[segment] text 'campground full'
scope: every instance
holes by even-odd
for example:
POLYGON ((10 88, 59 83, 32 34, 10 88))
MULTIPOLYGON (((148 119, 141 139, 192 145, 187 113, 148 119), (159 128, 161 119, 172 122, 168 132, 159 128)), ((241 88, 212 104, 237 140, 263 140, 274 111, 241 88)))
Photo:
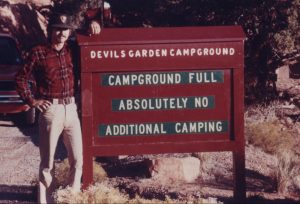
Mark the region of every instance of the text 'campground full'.
POLYGON ((124 86, 147 85, 161 85, 184 84, 190 84, 213 83, 224 83, 224 70, 217 70, 215 71, 208 71, 186 72, 170 72, 164 73, 160 72, 156 73, 155 72, 151 73, 138 73, 116 74, 102 74, 102 80, 101 84, 104 86, 124 86))

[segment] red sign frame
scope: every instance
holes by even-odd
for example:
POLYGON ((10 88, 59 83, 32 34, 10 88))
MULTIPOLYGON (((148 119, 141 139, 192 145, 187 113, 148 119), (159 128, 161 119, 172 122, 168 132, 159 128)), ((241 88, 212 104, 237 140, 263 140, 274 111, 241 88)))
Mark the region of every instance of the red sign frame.
POLYGON ((104 156, 185 152, 231 151, 233 155, 234 175, 234 196, 236 200, 245 200, 245 156, 243 111, 244 107, 244 35, 241 27, 237 26, 215 27, 156 28, 104 29, 99 36, 78 36, 81 54, 81 77, 82 125, 84 148, 84 164, 83 181, 85 187, 92 182, 93 175, 92 168, 94 156, 104 156), (202 98, 209 99, 211 104, 204 108, 192 104, 202 98), (161 77, 166 75, 170 76, 170 84, 164 84, 162 79, 155 81, 155 77, 161 77), (195 75, 204 76, 211 74, 211 78, 194 81, 195 75), (223 78, 220 82, 212 77, 217 77, 218 73, 222 73, 223 78), (211 133, 202 127, 207 124, 211 125, 211 133), (137 104, 134 108, 129 104, 133 103, 137 104), (160 105, 153 108, 155 102, 160 105), (164 99, 164 107, 160 106, 164 99), (216 124, 221 125, 218 130, 216 124), (149 129, 145 133, 145 127, 149 129))

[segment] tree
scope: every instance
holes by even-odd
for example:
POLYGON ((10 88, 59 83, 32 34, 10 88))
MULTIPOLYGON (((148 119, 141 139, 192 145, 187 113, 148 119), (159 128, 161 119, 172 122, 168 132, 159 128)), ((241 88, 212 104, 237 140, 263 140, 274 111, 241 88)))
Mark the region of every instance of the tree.
POLYGON ((245 78, 246 84, 246 99, 252 100, 263 99, 269 99, 277 94, 275 84, 276 79, 275 70, 281 65, 284 58, 299 46, 299 26, 298 22, 299 18, 299 10, 300 0, 289 1, 285 0, 276 1, 270 0, 257 0, 245 1, 225 0, 221 1, 215 0, 143 0, 145 1, 133 0, 122 1, 118 0, 110 0, 115 15, 117 16, 118 22, 117 26, 126 27, 150 27, 173 26, 199 26, 222 25, 242 25, 247 37, 246 46, 246 58, 245 56, 246 72, 245 78))

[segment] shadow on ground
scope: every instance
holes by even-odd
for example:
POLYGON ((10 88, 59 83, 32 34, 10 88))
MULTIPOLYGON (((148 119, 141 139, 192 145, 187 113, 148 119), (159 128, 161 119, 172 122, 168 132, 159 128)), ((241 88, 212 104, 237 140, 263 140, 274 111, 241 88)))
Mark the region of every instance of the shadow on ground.
POLYGON ((265 199, 261 197, 257 196, 253 197, 249 197, 245 202, 237 201, 232 200, 234 199, 222 198, 217 199, 219 200, 225 204, 242 204, 240 203, 247 204, 300 204, 300 201, 290 200, 292 199, 279 199, 271 200, 265 199))
POLYGON ((10 185, 12 186, 4 185, 0 185, 0 203, 35 203, 37 199, 37 187, 35 186, 22 186, 10 185))
POLYGON ((118 159, 118 157, 98 157, 97 156, 96 161, 101 163, 102 168, 103 167, 107 174, 109 178, 115 177, 136 178, 149 178, 151 177, 148 166, 148 161, 146 160, 133 161, 123 160, 118 159))

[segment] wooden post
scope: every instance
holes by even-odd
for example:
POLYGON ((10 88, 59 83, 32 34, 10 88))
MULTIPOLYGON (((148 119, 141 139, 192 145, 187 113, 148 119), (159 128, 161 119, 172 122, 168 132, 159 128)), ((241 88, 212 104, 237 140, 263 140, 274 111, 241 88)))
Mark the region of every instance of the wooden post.
POLYGON ((83 187, 85 190, 88 186, 88 185, 92 183, 93 179, 93 164, 92 143, 92 137, 88 137, 88 135, 92 135, 91 125, 92 123, 92 111, 90 107, 92 107, 92 77, 91 73, 82 73, 81 76, 81 91, 82 99, 80 100, 83 100, 81 110, 82 108, 82 124, 83 146, 83 187))

